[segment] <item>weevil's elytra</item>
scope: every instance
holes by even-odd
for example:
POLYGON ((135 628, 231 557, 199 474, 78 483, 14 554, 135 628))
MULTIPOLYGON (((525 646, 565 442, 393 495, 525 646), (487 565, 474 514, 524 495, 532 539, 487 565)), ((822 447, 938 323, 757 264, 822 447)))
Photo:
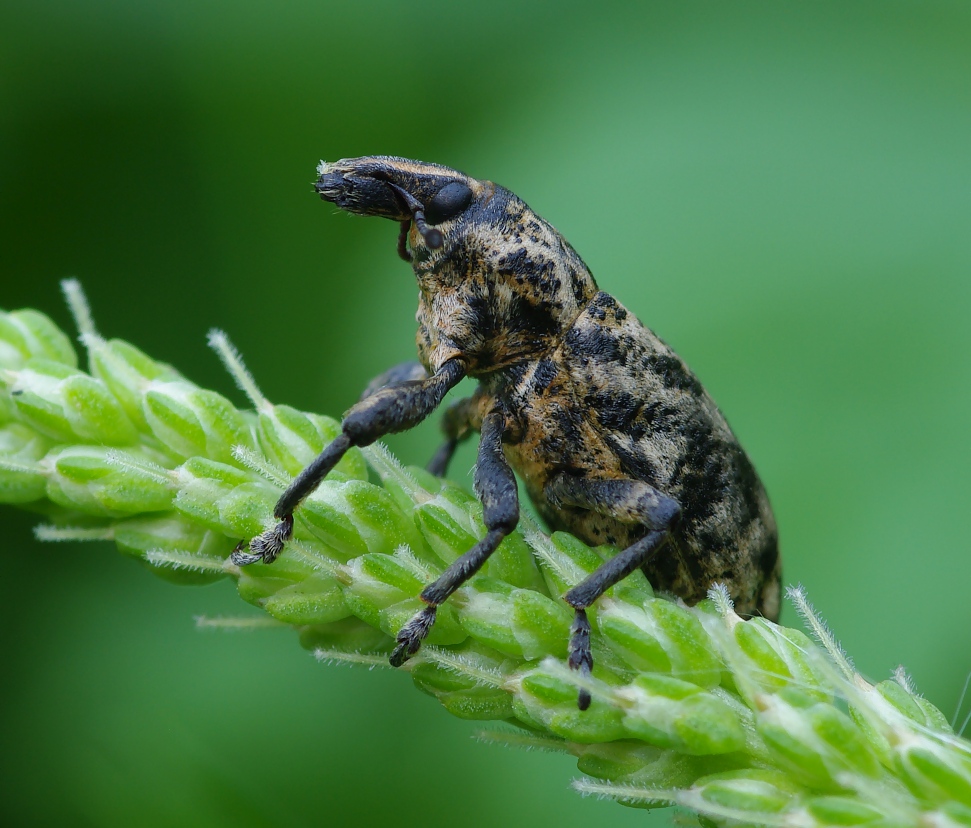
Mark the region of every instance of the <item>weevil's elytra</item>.
MULTIPOLYGON (((607 589, 640 567, 655 587, 695 604, 715 582, 726 584, 740 614, 778 618, 781 574, 775 521, 763 485, 720 411, 682 360, 612 296, 600 290, 586 265, 558 232, 509 190, 441 166, 382 155, 320 163, 316 192, 348 212, 388 218, 400 223, 399 254, 412 264, 419 288, 417 348, 420 362, 395 367, 377 379, 344 418, 341 435, 291 484, 274 509, 279 524, 233 554, 237 564, 273 560, 291 536, 294 511, 352 445, 366 445, 388 433, 406 430, 424 419, 465 375, 480 381, 476 394, 449 407, 442 426, 447 440, 428 468, 443 475, 458 442, 477 430, 481 433, 475 477, 487 534, 420 594, 428 606, 401 629, 391 661, 398 666, 415 653, 434 622, 436 608, 477 571, 519 520, 514 469, 551 529, 566 529, 590 544, 614 543, 621 551, 563 597, 575 610, 569 665, 586 673, 593 667, 586 611, 607 589)), ((581 691, 580 708, 591 700, 581 691)))

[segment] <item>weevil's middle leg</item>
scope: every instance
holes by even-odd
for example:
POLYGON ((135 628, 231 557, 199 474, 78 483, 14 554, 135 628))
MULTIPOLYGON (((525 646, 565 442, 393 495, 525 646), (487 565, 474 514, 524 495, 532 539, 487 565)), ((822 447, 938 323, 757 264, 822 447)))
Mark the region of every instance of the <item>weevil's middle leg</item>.
POLYGON ((423 639, 427 636, 435 619, 437 608, 463 584, 477 572, 506 536, 514 530, 519 520, 519 506, 516 480, 503 452, 501 439, 505 426, 504 417, 496 411, 483 418, 475 477, 475 488, 483 505, 483 518, 487 531, 486 536, 449 566, 439 578, 423 590, 420 598, 428 605, 403 626, 397 636, 397 644, 390 658, 391 665, 398 667, 417 652, 423 639))
MULTIPOLYGON (((546 488, 547 496, 555 503, 589 509, 628 523, 641 523, 651 528, 647 534, 605 562, 582 582, 564 595, 564 600, 575 609, 575 619, 571 631, 568 663, 571 668, 589 676, 593 666, 590 638, 591 630, 586 611, 604 592, 653 559, 668 539, 680 516, 680 505, 648 484, 630 479, 595 480, 560 474, 546 488)), ((588 690, 580 689, 577 703, 581 710, 587 709, 592 701, 588 690)))
POLYGON ((342 432, 295 478, 274 506, 274 515, 280 522, 251 541, 249 553, 245 551, 245 541, 232 553, 232 561, 239 566, 260 561, 272 563, 292 534, 294 510, 321 482, 352 446, 367 446, 384 435, 408 429, 422 421, 441 403, 447 392, 465 376, 465 366, 456 358, 445 363, 434 376, 421 380, 412 380, 381 388, 360 401, 347 412, 341 424, 342 432))
POLYGON ((474 421, 475 408, 479 401, 477 396, 460 399, 449 405, 442 417, 441 426, 446 439, 436 452, 426 467, 429 472, 438 477, 444 477, 458 445, 468 439, 479 425, 474 421))

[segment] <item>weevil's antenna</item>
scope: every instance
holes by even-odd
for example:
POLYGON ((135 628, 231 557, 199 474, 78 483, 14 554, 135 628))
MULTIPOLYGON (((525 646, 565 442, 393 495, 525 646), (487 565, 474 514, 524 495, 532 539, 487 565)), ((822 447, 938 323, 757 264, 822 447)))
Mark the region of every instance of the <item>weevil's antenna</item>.
MULTIPOLYGON (((391 181, 385 181, 394 190, 411 212, 416 227, 423 237, 429 248, 436 249, 441 247, 444 240, 442 234, 438 229, 430 227, 426 222, 423 204, 411 194, 391 181)), ((407 235, 406 222, 402 222, 402 231, 399 237, 399 256, 402 248, 407 235)), ((410 262, 410 254, 406 260, 410 262)))
POLYGON ((397 243, 397 251, 400 258, 409 263, 412 261, 412 256, 407 247, 407 238, 411 224, 411 220, 405 220, 400 222, 400 230, 397 243))

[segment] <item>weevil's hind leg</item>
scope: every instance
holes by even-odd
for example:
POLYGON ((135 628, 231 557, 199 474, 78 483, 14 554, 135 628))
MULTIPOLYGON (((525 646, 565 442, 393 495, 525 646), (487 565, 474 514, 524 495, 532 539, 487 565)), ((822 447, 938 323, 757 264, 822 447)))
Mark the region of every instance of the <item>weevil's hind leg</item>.
POLYGON ((392 666, 399 666, 416 653, 435 620, 437 608, 464 583, 476 573, 496 549, 502 540, 515 529, 519 518, 519 503, 515 477, 503 453, 501 438, 505 427, 504 417, 495 411, 483 417, 475 476, 475 489, 483 505, 483 518, 487 531, 485 537, 448 567, 439 578, 423 590, 420 598, 428 605, 403 626, 397 636, 397 644, 390 658, 392 666))
MULTIPOLYGON (((629 479, 595 480, 560 474, 547 485, 546 492, 551 501, 560 505, 589 509, 626 523, 640 523, 649 527, 648 533, 603 564, 583 581, 564 595, 564 600, 575 609, 575 617, 571 632, 568 663, 571 668, 589 676, 593 666, 590 638, 591 629, 586 611, 604 592, 652 560, 667 541, 680 516, 681 510, 677 501, 659 492, 648 484, 629 479)), ((587 709, 592 701, 589 692, 581 688, 578 695, 578 705, 581 710, 587 709)))
POLYGON ((461 399, 453 403, 446 409, 441 422, 441 427, 446 439, 429 462, 426 468, 432 474, 438 477, 444 477, 458 445, 470 437, 478 426, 473 419, 478 398, 474 396, 461 399))
POLYGON ((368 384, 360 396, 359 401, 363 401, 385 387, 402 383, 427 380, 429 375, 423 366, 418 361, 409 361, 394 366, 375 377, 368 384))
POLYGON ((342 431, 292 482, 274 507, 274 515, 280 522, 251 541, 249 554, 245 551, 246 543, 242 543, 233 551, 232 560, 239 566, 260 560, 271 564, 292 534, 294 510, 321 482, 352 446, 367 446, 384 435, 409 429, 423 420, 441 403, 447 392, 465 376, 465 366, 457 359, 447 361, 434 376, 421 380, 412 380, 382 388, 359 402, 348 411, 341 424, 342 431))

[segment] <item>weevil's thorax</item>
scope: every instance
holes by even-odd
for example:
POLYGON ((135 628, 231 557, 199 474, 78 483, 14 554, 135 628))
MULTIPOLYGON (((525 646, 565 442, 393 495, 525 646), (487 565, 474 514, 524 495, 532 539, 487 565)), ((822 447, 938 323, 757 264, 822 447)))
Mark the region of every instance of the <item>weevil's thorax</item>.
POLYGON ((589 269, 563 237, 514 194, 499 186, 483 181, 484 190, 471 207, 454 221, 442 226, 445 242, 439 250, 429 250, 412 229, 413 265, 420 289, 417 344, 421 360, 432 372, 450 358, 462 356, 472 376, 486 376, 521 362, 539 358, 556 344, 598 290, 589 269))

